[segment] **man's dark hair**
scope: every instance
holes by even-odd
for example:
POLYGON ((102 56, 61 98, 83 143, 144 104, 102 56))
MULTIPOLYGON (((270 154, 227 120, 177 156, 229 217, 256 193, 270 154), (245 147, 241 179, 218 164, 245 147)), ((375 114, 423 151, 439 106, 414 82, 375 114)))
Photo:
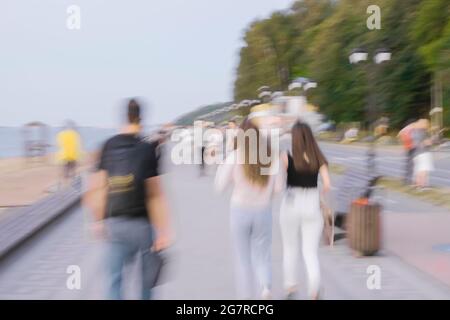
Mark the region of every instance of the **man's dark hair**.
POLYGON ((128 108, 127 114, 129 123, 134 124, 139 124, 141 120, 141 108, 139 104, 135 99, 131 99, 128 104, 127 110, 128 108))

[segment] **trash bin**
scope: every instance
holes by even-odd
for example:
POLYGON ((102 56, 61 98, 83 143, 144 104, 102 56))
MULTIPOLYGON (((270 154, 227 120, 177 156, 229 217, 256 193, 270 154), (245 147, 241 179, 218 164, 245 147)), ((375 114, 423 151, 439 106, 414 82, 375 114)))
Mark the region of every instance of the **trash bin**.
POLYGON ((380 215, 382 207, 379 203, 372 203, 367 199, 359 199, 352 202, 349 214, 347 220, 348 241, 350 247, 357 256, 368 256, 375 255, 380 250, 381 242, 381 223, 380 215))

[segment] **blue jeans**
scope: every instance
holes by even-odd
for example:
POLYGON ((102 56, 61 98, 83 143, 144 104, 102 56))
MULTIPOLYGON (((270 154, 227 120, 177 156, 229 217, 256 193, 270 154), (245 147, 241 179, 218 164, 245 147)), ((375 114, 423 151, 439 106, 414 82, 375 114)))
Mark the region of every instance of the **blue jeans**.
POLYGON ((230 224, 236 263, 237 283, 239 298, 248 299, 253 296, 253 279, 256 278, 257 282, 257 286, 260 294, 264 288, 271 289, 271 257, 272 235, 272 208, 270 207, 259 209, 254 209, 231 207, 231 211, 230 224))
POLYGON ((107 295, 108 299, 117 300, 122 299, 122 273, 124 266, 132 261, 137 257, 141 265, 142 275, 141 299, 148 300, 151 298, 151 282, 147 275, 152 269, 152 252, 150 251, 153 241, 153 232, 147 218, 135 218, 115 217, 106 219, 106 231, 107 235, 106 248, 106 254, 107 286, 107 295))

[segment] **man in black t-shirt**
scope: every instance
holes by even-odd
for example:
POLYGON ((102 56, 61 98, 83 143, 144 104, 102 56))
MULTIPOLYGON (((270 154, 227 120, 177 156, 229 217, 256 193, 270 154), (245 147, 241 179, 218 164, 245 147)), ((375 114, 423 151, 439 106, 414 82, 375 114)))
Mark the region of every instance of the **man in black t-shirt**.
POLYGON ((108 275, 108 299, 122 299, 122 271, 123 267, 137 256, 142 264, 142 299, 149 299, 151 290, 154 285, 156 270, 159 266, 154 262, 160 262, 156 257, 159 251, 165 249, 169 243, 169 229, 167 205, 158 174, 158 164, 155 144, 144 142, 139 136, 140 131, 141 109, 138 103, 133 98, 128 105, 128 123, 123 129, 121 133, 111 138, 105 143, 100 155, 96 173, 92 175, 89 191, 85 195, 85 204, 92 210, 95 220, 94 231, 105 236, 107 241, 107 251, 106 268, 108 275))

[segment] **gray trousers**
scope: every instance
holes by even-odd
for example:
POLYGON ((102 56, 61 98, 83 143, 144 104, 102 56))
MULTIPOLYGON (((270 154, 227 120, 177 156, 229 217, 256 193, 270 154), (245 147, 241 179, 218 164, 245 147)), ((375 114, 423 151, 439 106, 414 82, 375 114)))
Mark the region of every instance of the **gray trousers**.
POLYGON ((260 209, 254 209, 231 207, 230 226, 235 258, 237 289, 239 298, 248 299, 253 296, 254 282, 255 279, 260 294, 264 288, 270 289, 271 285, 271 256, 272 234, 272 212, 271 207, 260 209))

